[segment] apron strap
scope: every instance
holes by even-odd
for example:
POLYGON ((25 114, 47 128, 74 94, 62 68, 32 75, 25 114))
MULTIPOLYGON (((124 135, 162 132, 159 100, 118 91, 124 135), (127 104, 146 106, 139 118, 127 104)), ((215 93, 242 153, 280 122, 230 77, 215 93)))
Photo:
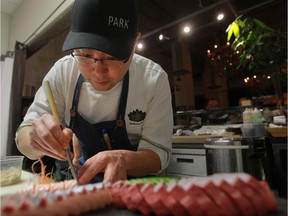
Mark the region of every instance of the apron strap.
POLYGON ((124 77, 122 88, 120 99, 120 103, 118 109, 117 120, 124 120, 126 108, 127 100, 129 85, 129 72, 128 70, 124 77))
POLYGON ((71 120, 70 121, 69 128, 71 128, 73 132, 74 130, 74 118, 76 114, 78 107, 78 105, 80 94, 82 83, 84 79, 84 77, 80 74, 77 81, 74 93, 72 104, 72 108, 70 110, 70 116, 71 120))

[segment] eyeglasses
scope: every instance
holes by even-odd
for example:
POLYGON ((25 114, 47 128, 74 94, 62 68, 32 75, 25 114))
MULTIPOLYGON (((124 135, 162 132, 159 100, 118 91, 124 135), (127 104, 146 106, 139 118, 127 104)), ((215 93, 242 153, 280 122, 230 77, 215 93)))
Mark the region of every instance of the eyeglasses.
POLYGON ((86 65, 91 65, 97 62, 100 62, 106 65, 107 66, 117 66, 121 64, 123 64, 127 62, 129 58, 122 60, 119 59, 114 57, 110 57, 103 59, 98 59, 88 56, 86 56, 82 54, 77 54, 73 52, 72 51, 71 55, 79 64, 86 65))

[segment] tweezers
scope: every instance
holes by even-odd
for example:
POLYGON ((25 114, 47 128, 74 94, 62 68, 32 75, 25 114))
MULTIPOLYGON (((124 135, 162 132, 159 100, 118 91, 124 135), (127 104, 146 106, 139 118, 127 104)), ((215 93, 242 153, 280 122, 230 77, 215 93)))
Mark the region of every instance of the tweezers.
MULTIPOLYGON (((47 81, 45 82, 46 92, 48 99, 52 112, 53 115, 56 120, 61 127, 61 122, 59 116, 55 103, 54 99, 50 85, 49 81, 47 81)), ((76 171, 72 162, 72 159, 70 153, 70 146, 73 146, 72 140, 71 138, 69 145, 69 146, 66 150, 66 156, 68 160, 69 167, 71 171, 73 177, 76 181, 77 185, 80 185, 80 183, 76 173, 76 171)))

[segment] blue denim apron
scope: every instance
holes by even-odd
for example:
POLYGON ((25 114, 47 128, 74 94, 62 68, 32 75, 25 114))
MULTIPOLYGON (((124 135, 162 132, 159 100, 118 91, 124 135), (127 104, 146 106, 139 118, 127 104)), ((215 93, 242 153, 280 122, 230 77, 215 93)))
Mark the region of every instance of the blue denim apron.
MULTIPOLYGON (((118 108, 117 119, 112 121, 107 121, 94 124, 91 124, 84 119, 77 111, 80 93, 83 80, 84 79, 82 75, 79 76, 74 93, 72 107, 70 113, 71 116, 70 127, 79 139, 79 143, 81 148, 82 155, 80 159, 80 168, 86 160, 101 151, 108 150, 108 147, 103 136, 102 130, 105 128, 107 131, 111 141, 112 149, 123 149, 135 151, 137 150, 138 145, 131 145, 127 133, 125 123, 125 114, 127 99, 129 84, 129 70, 124 77, 121 93, 119 106, 118 108)), ((94 177, 91 181, 91 183, 98 182, 103 180, 103 172, 94 177)))

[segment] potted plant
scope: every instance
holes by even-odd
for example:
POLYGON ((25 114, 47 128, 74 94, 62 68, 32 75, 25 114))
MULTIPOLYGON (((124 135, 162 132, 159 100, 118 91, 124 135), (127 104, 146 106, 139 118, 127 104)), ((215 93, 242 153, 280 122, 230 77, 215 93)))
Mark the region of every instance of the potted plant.
POLYGON ((271 28, 261 21, 255 18, 248 17, 240 14, 228 27, 226 31, 227 33, 227 40, 228 42, 232 41, 231 46, 233 50, 239 52, 239 61, 237 69, 239 69, 258 74, 260 78, 267 80, 269 77, 272 82, 275 93, 283 104, 283 89, 287 84, 287 33, 271 28))

